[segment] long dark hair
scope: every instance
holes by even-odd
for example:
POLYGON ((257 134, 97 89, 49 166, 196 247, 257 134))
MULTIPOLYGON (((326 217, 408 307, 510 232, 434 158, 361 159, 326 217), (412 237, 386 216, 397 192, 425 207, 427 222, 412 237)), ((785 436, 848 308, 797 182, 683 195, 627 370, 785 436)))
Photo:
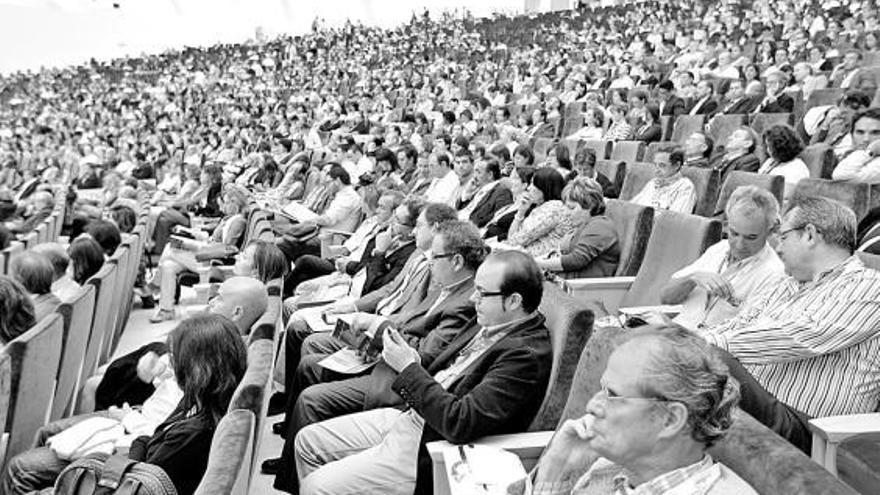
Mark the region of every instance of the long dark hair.
POLYGON ((176 412, 185 415, 191 413, 206 415, 215 425, 225 413, 233 394, 244 374, 247 366, 247 351, 236 325, 224 316, 209 314, 199 314, 182 321, 167 338, 171 354, 171 362, 178 385, 184 393, 176 412))
POLYGON ((68 249, 68 253, 73 267, 73 279, 77 284, 82 285, 90 278, 100 270, 104 262, 104 252, 99 243, 89 236, 83 236, 74 240, 70 245, 68 249))

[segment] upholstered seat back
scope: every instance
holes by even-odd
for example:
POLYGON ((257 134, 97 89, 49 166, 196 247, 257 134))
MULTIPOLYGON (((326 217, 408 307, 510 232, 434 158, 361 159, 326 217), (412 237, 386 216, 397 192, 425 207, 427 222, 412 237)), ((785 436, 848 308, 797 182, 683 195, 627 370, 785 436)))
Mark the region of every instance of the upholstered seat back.
POLYGON ((763 135, 763 131, 775 125, 781 124, 788 125, 792 125, 793 121, 793 113, 759 113, 751 116, 749 125, 759 137, 763 135))
POLYGON ((723 215, 728 201, 733 192, 739 187, 749 185, 753 185, 771 192, 780 204, 782 204, 784 189, 784 177, 776 175, 760 174, 736 170, 729 173, 722 187, 714 208, 713 216, 723 215))
POLYGON ((800 197, 824 197, 838 201, 851 209, 855 212, 857 220, 862 218, 867 212, 870 195, 870 185, 864 183, 848 182, 808 178, 800 180, 794 190, 794 202, 800 197))
POLYGON ((595 313, 588 308, 584 302, 578 301, 563 292, 556 284, 545 282, 543 298, 539 309, 546 319, 546 324, 551 336, 553 360, 550 379, 545 397, 529 429, 531 431, 541 431, 554 428, 560 417, 568 396, 576 366, 584 344, 588 340, 592 330, 595 313))
POLYGON ((626 172, 621 189, 619 199, 628 201, 635 197, 656 174, 655 166, 651 163, 637 162, 632 163, 627 163, 626 172))
POLYGON ((621 307, 653 305, 660 304, 659 295, 661 287, 667 283, 671 275, 676 271, 697 259, 707 247, 721 239, 721 225, 719 221, 697 216, 667 211, 662 211, 655 215, 653 228, 644 259, 634 282, 621 303, 621 307))
MULTIPOLYGON (((12 374, 12 357, 6 352, 0 352, 0 429, 6 432, 8 414, 10 410, 11 400, 12 374)), ((3 453, 2 447, 6 446, 0 442, 0 463, 2 463, 3 453)))
POLYGON ((837 160, 832 147, 826 144, 819 143, 808 146, 801 152, 800 157, 809 170, 811 179, 831 179, 837 160))
POLYGON ((648 242, 652 231, 654 212, 653 208, 634 204, 626 201, 607 199, 606 204, 606 214, 614 223, 620 245, 620 257, 618 267, 615 276, 636 276, 644 258, 648 242))
MULTIPOLYGON (((261 339, 248 344, 248 365, 245 374, 234 393, 229 405, 228 412, 237 409, 246 409, 252 412, 255 418, 255 432, 262 432, 263 422, 267 416, 268 404, 274 361, 274 352, 275 346, 273 340, 261 339)), ((249 460, 250 464, 255 464, 256 460, 255 453, 259 451, 260 437, 256 436, 253 443, 253 454, 249 460)))
POLYGON ((54 401, 49 419, 52 421, 63 418, 69 407, 73 402, 78 373, 86 352, 92 322, 95 311, 95 286, 86 284, 72 301, 63 301, 56 311, 62 315, 64 324, 61 360, 58 374, 54 401))
POLYGON ((597 159, 609 159, 613 145, 613 141, 595 140, 583 140, 581 142, 583 147, 593 150, 597 159))
POLYGON ((105 263, 103 267, 86 282, 95 287, 96 297, 95 310, 80 376, 80 383, 85 383, 86 379, 94 374, 105 334, 109 331, 109 325, 111 320, 116 278, 117 264, 105 263))
POLYGON ((607 178, 614 186, 619 193, 623 184, 627 169, 626 162, 615 159, 609 160, 597 160, 595 166, 596 170, 607 178))
POLYGON ((642 161, 646 147, 644 142, 640 141, 619 141, 614 144, 611 156, 611 160, 621 160, 628 163, 642 161))
POLYGON ((707 133, 713 140, 716 146, 726 146, 728 140, 731 134, 739 127, 747 124, 747 115, 741 114, 722 115, 717 115, 711 119, 707 125, 707 133))
POLYGON ((44 424, 51 405, 55 380, 60 362, 64 323, 60 314, 53 313, 39 322, 32 328, 7 344, 4 352, 11 356, 12 377, 9 410, 11 414, 8 419, 9 435, 5 461, 31 447, 36 431, 44 424))
POLYGON ((671 141, 680 143, 684 143, 690 135, 696 132, 702 132, 703 130, 705 119, 705 115, 681 115, 674 121, 671 137, 671 141))
POLYGON ((713 212, 718 197, 720 186, 720 173, 716 170, 707 168, 693 167, 682 167, 682 175, 690 180, 694 185, 697 198, 694 210, 695 214, 703 216, 711 216, 713 212))
POLYGON ((113 351, 114 342, 116 338, 116 330, 119 319, 122 316, 120 310, 124 297, 131 297, 131 293, 124 294, 127 275, 127 271, 130 270, 130 248, 122 243, 107 262, 118 266, 115 275, 113 298, 110 307, 106 310, 109 312, 107 329, 103 337, 103 341, 99 355, 98 366, 108 361, 113 351))
POLYGON ((251 457, 253 449, 254 436, 257 434, 254 415, 252 411, 245 409, 236 409, 227 412, 218 424, 212 440, 208 458, 207 468, 196 490, 194 495, 213 495, 217 494, 232 495, 247 495, 251 470, 251 457))

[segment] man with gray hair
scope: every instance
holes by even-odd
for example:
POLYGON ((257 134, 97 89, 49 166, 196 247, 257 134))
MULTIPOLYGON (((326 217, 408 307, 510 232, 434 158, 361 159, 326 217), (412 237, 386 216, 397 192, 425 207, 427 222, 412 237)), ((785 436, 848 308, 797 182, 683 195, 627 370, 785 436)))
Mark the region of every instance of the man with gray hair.
POLYGON ((75 298, 81 292, 81 286, 75 282, 67 272, 70 262, 70 258, 64 246, 58 243, 51 242, 36 245, 32 249, 33 252, 43 254, 50 262, 53 268, 54 274, 51 290, 61 301, 69 301, 75 298))
MULTIPOLYGON (((732 413, 739 399, 738 385, 708 344, 698 336, 678 326, 647 327, 627 332, 610 356, 600 381, 601 387, 588 402, 585 416, 568 420, 559 428, 527 483, 524 494, 563 493, 680 493, 714 495, 727 494, 754 495, 756 491, 730 469, 712 459, 707 450, 725 435, 733 422, 732 413)), ((509 488, 507 493, 516 493, 517 484, 509 488)))
POLYGON ((723 350, 732 375, 740 382, 743 396, 741 408, 809 454, 812 440, 807 421, 812 417, 874 412, 880 399, 880 337, 880 272, 866 267, 854 253, 857 220, 852 210, 835 201, 820 196, 797 200, 783 217, 777 249, 788 276, 779 283, 767 285, 761 293, 750 299, 735 318, 700 332, 706 340, 723 350))
POLYGON ((709 247, 700 258, 673 274, 670 281, 662 288, 661 301, 665 304, 682 304, 682 309, 674 322, 690 329, 708 327, 728 320, 738 313, 742 303, 749 295, 760 291, 764 286, 778 283, 784 275, 783 263, 767 241, 770 235, 779 227, 779 206, 777 200, 766 190, 753 186, 742 186, 735 190, 728 201, 725 210, 728 220, 728 237, 709 247))

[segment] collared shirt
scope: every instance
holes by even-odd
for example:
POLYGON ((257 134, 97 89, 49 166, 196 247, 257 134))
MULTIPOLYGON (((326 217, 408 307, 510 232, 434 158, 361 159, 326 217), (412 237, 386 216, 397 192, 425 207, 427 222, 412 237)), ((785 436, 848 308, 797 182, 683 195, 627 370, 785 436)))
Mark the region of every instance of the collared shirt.
POLYGON ((402 299, 412 295, 411 286, 411 281, 421 278, 421 275, 430 272, 430 264, 427 258, 427 253, 423 252, 419 252, 415 257, 409 259, 402 270, 405 274, 403 279, 398 287, 386 297, 379 301, 376 307, 376 313, 382 316, 387 316, 391 314, 402 306, 402 299))
POLYGON ((871 155, 865 150, 855 150, 840 161, 833 171, 832 175, 832 179, 837 180, 843 180, 863 183, 874 184, 880 183, 880 157, 875 157, 871 155))
POLYGON ((351 185, 347 185, 338 190, 322 215, 321 215, 326 221, 325 227, 331 229, 348 230, 344 227, 356 225, 359 218, 357 214, 360 210, 362 201, 360 196, 351 185))
POLYGON ((880 396, 880 316, 880 272, 865 267, 856 255, 807 282, 800 283, 790 277, 767 287, 753 299, 749 300, 738 316, 728 322, 701 332, 707 341, 727 350, 734 355, 766 390, 787 405, 814 417, 871 412, 876 410, 880 396))
POLYGON ((454 289, 465 284, 469 281, 473 279, 473 276, 469 276, 459 281, 454 283, 447 286, 442 287, 439 293, 437 298, 429 309, 425 314, 430 314, 445 300, 454 289))
POLYGON ((778 175, 784 177, 784 199, 786 203, 793 194, 797 183, 802 179, 809 178, 810 174, 808 167, 800 158, 796 158, 787 162, 781 163, 772 158, 768 158, 760 168, 757 173, 761 174, 778 175))
POLYGON ((722 465, 714 463, 710 455, 706 454, 701 460, 696 463, 665 473, 635 487, 630 487, 627 470, 605 458, 598 458, 586 473, 572 485, 568 482, 552 483, 537 483, 531 493, 535 495, 553 495, 563 493, 577 495, 605 494, 622 495, 701 495, 709 493, 712 488, 722 477, 722 465))
POLYGON ((458 175, 451 169, 443 178, 435 178, 425 191, 425 195, 427 202, 433 202, 446 204, 454 207, 455 200, 457 199, 460 186, 458 175))
POLYGON ((467 368, 487 351, 492 346, 508 335, 511 329, 534 317, 535 312, 525 317, 503 324, 493 326, 483 327, 459 353, 452 365, 438 372, 434 378, 444 389, 448 389, 463 373, 467 368))
POLYGON ((741 303, 751 294, 759 292, 766 284, 777 283, 784 277, 784 265, 774 250, 767 244, 755 254, 742 260, 730 263, 730 246, 728 240, 722 240, 708 248, 700 258, 672 275, 672 279, 685 278, 697 272, 710 272, 719 274, 732 285, 734 300, 730 301, 714 296, 709 296, 706 290, 698 286, 693 289, 682 304, 682 311, 673 321, 691 329, 718 324, 733 317, 739 312, 741 303))
POLYGON ((655 178, 650 180, 644 187, 630 202, 645 206, 684 213, 692 213, 697 200, 694 184, 687 178, 679 175, 677 179, 662 183, 655 178))
POLYGON ((372 235, 376 231, 380 224, 375 216, 371 216, 364 220, 353 233, 342 245, 350 254, 350 259, 357 260, 361 259, 367 246, 369 240, 372 235))
POLYGON ((65 275, 52 283, 51 291, 63 302, 67 302, 71 301, 80 294, 82 287, 67 275, 65 275))

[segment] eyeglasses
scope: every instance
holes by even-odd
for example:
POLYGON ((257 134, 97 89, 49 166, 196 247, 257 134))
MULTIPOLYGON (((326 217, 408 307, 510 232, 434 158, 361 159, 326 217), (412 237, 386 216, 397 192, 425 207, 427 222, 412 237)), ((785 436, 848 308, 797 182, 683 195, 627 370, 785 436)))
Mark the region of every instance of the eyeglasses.
POLYGON ((448 258, 454 257, 457 253, 451 252, 447 253, 442 253, 438 254, 436 253, 432 253, 428 256, 429 260, 434 260, 448 258))
POLYGON ((502 291, 484 291, 480 289, 476 288, 473 293, 473 297, 476 301, 480 301, 483 299, 489 297, 504 296, 508 295, 502 291))
POLYGON ((669 399, 657 397, 632 397, 622 396, 610 391, 606 385, 602 385, 600 391, 595 395, 607 403, 621 403, 627 401, 636 401, 661 402, 671 402, 669 399))
POLYGON ((802 230, 806 228, 806 224, 801 226, 792 228, 780 231, 778 235, 779 235, 780 240, 783 241, 786 239, 786 235, 792 232, 802 230))

